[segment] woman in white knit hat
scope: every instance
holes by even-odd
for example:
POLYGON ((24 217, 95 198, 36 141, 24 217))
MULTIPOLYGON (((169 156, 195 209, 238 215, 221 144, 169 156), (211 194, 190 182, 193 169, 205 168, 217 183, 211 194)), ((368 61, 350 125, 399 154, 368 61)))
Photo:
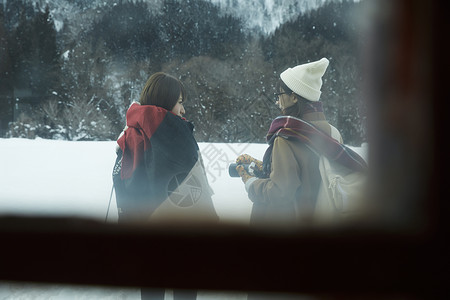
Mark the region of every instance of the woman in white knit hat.
POLYGON ((246 154, 241 155, 235 160, 238 164, 237 170, 245 185, 249 198, 253 203, 251 219, 251 224, 272 224, 287 225, 307 223, 311 221, 321 179, 318 166, 319 155, 336 156, 340 150, 339 146, 343 142, 339 131, 328 123, 322 109, 322 104, 319 100, 321 95, 322 77, 330 63, 326 58, 289 68, 280 74, 279 91, 276 95, 278 105, 283 115, 273 120, 267 135, 267 141, 270 146, 266 152, 262 162, 246 154), (248 164, 254 162, 251 172, 247 172, 241 164, 248 164))

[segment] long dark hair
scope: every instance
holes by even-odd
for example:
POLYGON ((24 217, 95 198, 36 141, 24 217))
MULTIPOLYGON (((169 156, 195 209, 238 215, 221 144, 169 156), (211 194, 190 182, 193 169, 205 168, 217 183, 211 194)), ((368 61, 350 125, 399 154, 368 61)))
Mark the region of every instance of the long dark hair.
POLYGON ((146 83, 144 88, 141 93, 139 101, 141 105, 153 105, 161 107, 167 110, 171 111, 176 104, 181 94, 182 101, 186 101, 186 96, 185 89, 181 81, 174 77, 168 74, 161 72, 157 72, 150 76, 146 83))

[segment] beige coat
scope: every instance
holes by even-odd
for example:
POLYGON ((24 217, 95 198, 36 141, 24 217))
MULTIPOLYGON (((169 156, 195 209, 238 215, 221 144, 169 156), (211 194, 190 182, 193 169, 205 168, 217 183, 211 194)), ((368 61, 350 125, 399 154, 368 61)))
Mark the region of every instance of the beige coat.
MULTIPOLYGON (((248 181, 246 185, 249 197, 254 202, 253 206, 251 220, 252 224, 261 224, 266 225, 270 222, 274 222, 278 225, 288 225, 310 223, 313 212, 321 179, 318 167, 318 156, 304 144, 299 141, 293 140, 288 140, 282 137, 276 137, 274 141, 272 156, 271 173, 269 178, 252 180, 248 181)), ((342 143, 342 138, 335 128, 328 123, 322 112, 314 112, 303 115, 303 120, 309 122, 330 136, 334 130, 333 136, 342 143)))

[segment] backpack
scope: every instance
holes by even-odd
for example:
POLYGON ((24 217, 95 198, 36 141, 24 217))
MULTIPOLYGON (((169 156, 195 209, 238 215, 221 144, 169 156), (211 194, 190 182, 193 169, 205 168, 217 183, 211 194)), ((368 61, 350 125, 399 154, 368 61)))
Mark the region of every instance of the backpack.
POLYGON ((351 170, 337 163, 332 163, 322 154, 319 158, 319 169, 322 180, 320 184, 315 210, 316 218, 319 222, 339 221, 348 218, 357 216, 362 211, 364 203, 364 197, 367 180, 367 175, 363 172, 351 170))
MULTIPOLYGON (((364 196, 367 180, 367 176, 364 172, 352 170, 336 162, 332 162, 326 157, 320 154, 319 159, 319 169, 321 177, 321 181, 318 193, 315 212, 318 222, 327 222, 340 221, 347 218, 356 216, 362 212, 363 206, 364 196)), ((339 132, 334 126, 330 125, 331 131, 331 137, 338 142, 342 140, 339 132)))

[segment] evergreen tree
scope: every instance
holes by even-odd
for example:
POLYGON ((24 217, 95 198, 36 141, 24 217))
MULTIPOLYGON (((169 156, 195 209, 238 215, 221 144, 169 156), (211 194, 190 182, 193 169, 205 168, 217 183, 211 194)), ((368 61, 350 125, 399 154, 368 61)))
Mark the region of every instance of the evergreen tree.
POLYGON ((142 1, 138 2, 129 1, 125 2, 120 2, 106 10, 99 21, 95 23, 89 35, 92 37, 92 43, 93 47, 97 47, 99 43, 103 43, 111 52, 115 56, 128 60, 132 59, 137 60, 147 57, 160 42, 155 21, 152 14, 149 10, 147 4, 142 1))
POLYGON ((239 43, 244 40, 241 21, 230 16, 221 16, 218 7, 207 1, 188 1, 164 0, 161 13, 158 19, 160 26, 159 30, 162 42, 162 47, 161 51, 165 54, 165 60, 169 60, 175 57, 178 57, 183 59, 203 55, 208 55, 218 58, 223 58, 231 56, 233 52, 239 47, 239 43))
POLYGON ((24 6, 20 13, 18 26, 13 30, 9 40, 9 56, 12 66, 12 70, 10 79, 14 88, 31 89, 34 94, 41 97, 49 96, 51 89, 56 87, 58 78, 59 60, 56 39, 56 31, 54 27, 53 21, 50 16, 48 6, 44 12, 38 10, 32 15, 26 11, 27 6, 24 6))
POLYGON ((48 5, 46 7, 44 12, 38 12, 32 22, 32 46, 34 50, 33 72, 31 80, 33 84, 33 89, 37 95, 47 96, 51 94, 52 90, 57 89, 58 81, 60 74, 59 52, 57 47, 56 32, 52 18, 51 18, 48 5))
POLYGON ((11 121, 12 109, 12 105, 11 88, 10 84, 9 75, 11 72, 11 67, 9 55, 8 44, 8 32, 5 27, 6 27, 6 21, 5 16, 4 9, 3 5, 0 5, 0 136, 6 128, 7 123, 11 121))
POLYGON ((32 30, 31 19, 27 17, 24 6, 17 17, 19 21, 16 27, 11 30, 10 38, 8 42, 9 46, 9 56, 12 67, 11 73, 9 79, 12 89, 28 89, 32 87, 30 81, 32 70, 32 30))
POLYGON ((5 27, 5 17, 3 7, 3 5, 0 5, 0 95, 6 94, 6 90, 8 86, 8 75, 11 71, 11 68, 8 47, 8 32, 5 27))

